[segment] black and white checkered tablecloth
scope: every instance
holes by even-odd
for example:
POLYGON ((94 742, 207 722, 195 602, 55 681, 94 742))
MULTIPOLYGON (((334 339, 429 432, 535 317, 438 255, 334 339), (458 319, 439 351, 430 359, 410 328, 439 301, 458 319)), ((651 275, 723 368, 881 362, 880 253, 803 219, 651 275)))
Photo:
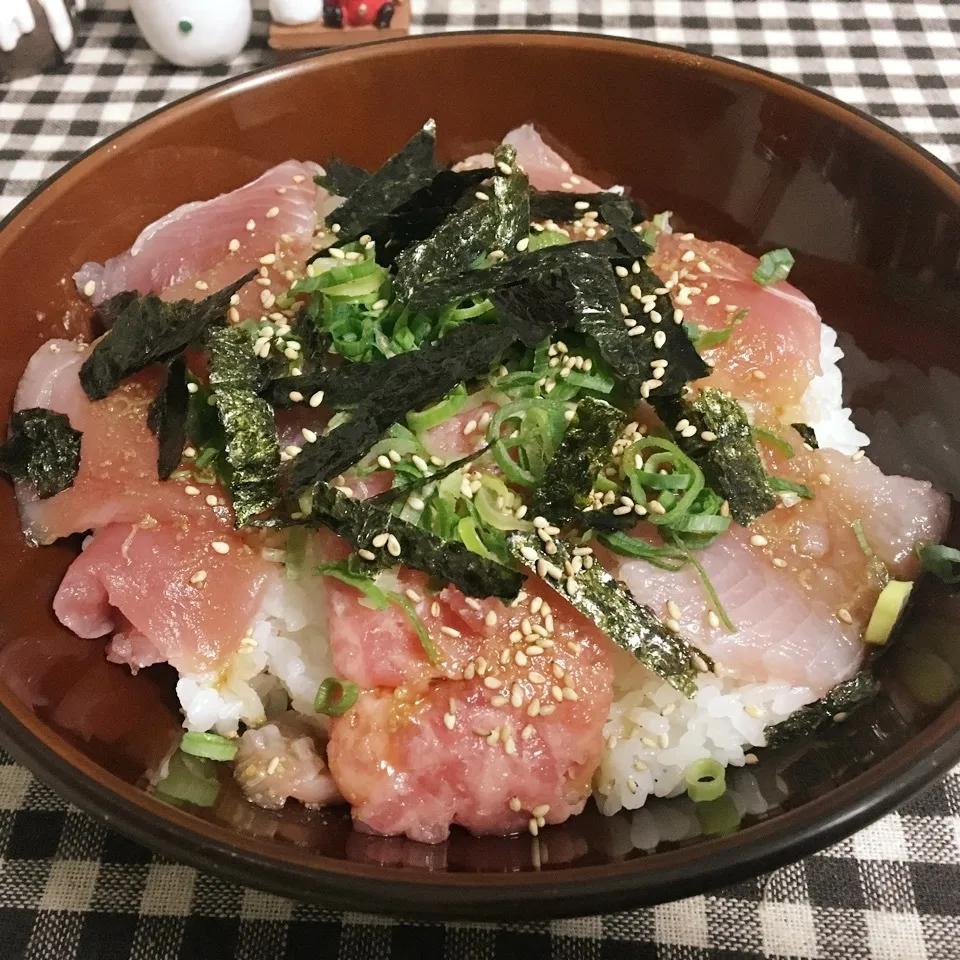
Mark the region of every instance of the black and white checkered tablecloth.
MULTIPOLYGON (((715 958, 796 957, 841 960, 960 959, 960 771, 923 796, 826 853, 716 894, 625 914, 521 925, 467 924, 407 924, 320 909, 232 885, 152 855, 73 809, 0 752, 0 960, 247 960, 408 957, 483 958, 715 958)), ((822 88, 898 127, 946 162, 960 163, 960 1, 910 3, 777 0, 413 0, 414 31, 506 27, 581 29, 642 37, 742 59, 822 88)), ((266 14, 259 12, 253 42, 233 66, 194 73, 167 68, 145 47, 120 0, 102 0, 83 16, 78 47, 60 71, 0 87, 0 214, 12 209, 35 185, 99 139, 156 107, 227 74, 243 72, 265 61, 266 14)))

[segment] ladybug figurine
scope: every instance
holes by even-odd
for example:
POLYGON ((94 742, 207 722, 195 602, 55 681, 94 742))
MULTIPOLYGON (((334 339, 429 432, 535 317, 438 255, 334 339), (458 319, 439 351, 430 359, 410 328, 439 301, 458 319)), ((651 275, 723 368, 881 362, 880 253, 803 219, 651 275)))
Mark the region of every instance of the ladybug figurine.
POLYGON ((374 26, 381 29, 389 27, 393 18, 395 4, 392 0, 334 0, 323 0, 323 23, 330 28, 374 26))

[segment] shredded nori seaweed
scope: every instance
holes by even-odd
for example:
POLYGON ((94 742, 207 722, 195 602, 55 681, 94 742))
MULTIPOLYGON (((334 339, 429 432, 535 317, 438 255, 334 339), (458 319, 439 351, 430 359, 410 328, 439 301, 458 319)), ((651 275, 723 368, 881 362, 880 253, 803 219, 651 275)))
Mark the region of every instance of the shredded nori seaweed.
POLYGON ((187 364, 182 354, 166 364, 163 384, 148 410, 147 425, 158 439, 158 475, 161 480, 167 480, 180 463, 185 440, 190 396, 187 385, 187 364))
POLYGON ((575 290, 566 276, 546 273, 540 276, 491 293, 489 298, 502 320, 514 329, 524 346, 533 349, 540 343, 571 324, 573 320, 572 304, 575 290))
POLYGON ((370 175, 365 169, 351 164, 333 155, 327 163, 325 174, 314 177, 314 181, 333 195, 346 198, 350 196, 363 184, 370 179, 370 175))
POLYGON ((642 259, 652 252, 652 248, 643 240, 642 236, 633 230, 636 210, 627 199, 616 197, 600 203, 599 212, 601 217, 610 227, 608 235, 620 246, 625 257, 632 259, 642 259))
POLYGON ((514 532, 506 537, 510 550, 521 562, 539 574, 538 566, 547 565, 542 580, 596 624, 599 629, 616 644, 629 652, 647 668, 668 682, 686 696, 692 696, 697 690, 696 678, 702 669, 711 669, 712 661, 663 625, 653 611, 637 602, 624 584, 617 580, 598 563, 594 562, 590 569, 583 569, 571 579, 564 574, 563 564, 572 558, 572 552, 567 544, 556 540, 557 554, 547 554, 538 536, 532 533, 514 532), (575 580, 576 588, 572 593, 568 588, 569 579, 575 580), (550 575, 550 567, 560 574, 556 577, 550 575))
POLYGON ((339 225, 337 240, 339 244, 353 242, 393 211, 409 200, 419 190, 427 186, 437 174, 439 169, 436 158, 436 124, 430 119, 411 139, 400 152, 394 155, 381 167, 356 187, 346 201, 326 217, 327 226, 339 225))
POLYGON ((240 327, 210 328, 206 339, 209 355, 209 378, 225 437, 226 466, 230 469, 228 482, 238 527, 242 526, 255 516, 277 505, 277 483, 279 467, 279 444, 273 411, 269 404, 256 394, 260 371, 249 334, 240 327))
POLYGON ((569 422, 555 454, 548 464, 535 492, 532 513, 543 515, 555 523, 566 524, 577 518, 590 503, 590 493, 599 473, 611 460, 613 446, 627 422, 626 414, 602 400, 585 396, 577 405, 573 420, 569 422))
POLYGON ((768 476, 756 447, 746 414, 738 402, 729 395, 714 389, 706 389, 691 399, 651 395, 650 400, 666 427, 671 430, 676 444, 701 467, 708 485, 728 502, 731 514, 737 523, 746 526, 758 516, 774 508, 776 501, 768 476), (684 420, 697 429, 694 435, 686 438, 675 426, 684 420), (702 439, 702 432, 712 433, 717 439, 710 441, 702 439))
POLYGON ((293 491, 300 491, 315 482, 330 480, 362 457, 385 430, 412 410, 418 410, 443 397, 459 383, 468 381, 486 372, 490 366, 516 339, 515 331, 504 325, 465 323, 456 327, 434 344, 373 363, 344 365, 337 373, 343 377, 343 388, 334 383, 330 388, 333 397, 360 399, 351 420, 304 448, 291 467, 288 480, 293 491))
POLYGON ((626 204, 630 211, 630 215, 643 219, 644 215, 638 204, 618 193, 607 191, 591 193, 577 193, 565 191, 544 191, 530 190, 530 210, 531 220, 551 220, 558 224, 570 223, 582 219, 586 212, 594 211, 599 214, 597 219, 601 222, 609 222, 602 208, 603 204, 612 202, 626 204), (589 208, 578 208, 576 204, 589 203, 589 208))
POLYGON ((806 445, 815 450, 819 448, 819 444, 814 429, 810 425, 801 422, 790 424, 800 435, 806 445))
POLYGON ((313 489, 311 512, 305 521, 324 525, 359 549, 370 551, 377 558, 370 564, 388 567, 401 564, 420 570, 437 579, 454 584, 467 596, 486 597, 493 596, 507 601, 515 598, 522 584, 522 574, 500 564, 472 553, 461 542, 444 540, 395 516, 387 509, 349 497, 322 483, 313 489), (373 540, 387 533, 395 537, 401 551, 396 557, 389 552, 388 545, 374 546, 373 540))
POLYGON ((9 437, 0 447, 0 471, 15 480, 33 485, 40 499, 48 499, 73 485, 80 464, 81 432, 73 429, 67 416, 44 408, 27 408, 14 413, 11 419, 9 437))
POLYGON ((223 324, 232 297, 258 274, 252 271, 236 282, 200 301, 179 300, 171 303, 163 301, 153 293, 143 296, 121 293, 100 308, 113 319, 113 328, 96 343, 80 370, 80 381, 86 395, 92 400, 104 399, 126 378, 157 362, 163 363, 178 355, 191 343, 199 339, 207 327, 223 324))
POLYGON ((880 683, 869 669, 863 669, 851 679, 837 684, 821 699, 799 708, 785 720, 766 729, 767 747, 777 747, 789 741, 809 736, 834 722, 839 722, 856 709, 876 698, 880 690, 880 683))
POLYGON ((426 239, 407 248, 397 260, 397 273, 392 285, 400 301, 411 301, 419 288, 462 274, 490 250, 512 251, 518 241, 527 235, 529 224, 528 183, 525 174, 515 164, 515 151, 511 148, 499 148, 495 154, 496 163, 505 165, 497 170, 487 194, 489 199, 478 203, 448 218, 426 239), (510 174, 503 173, 502 169, 510 169, 510 174))
POLYGON ((468 192, 495 173, 492 167, 461 171, 440 170, 428 185, 419 190, 406 202, 369 227, 367 232, 376 243, 376 261, 383 266, 392 266, 402 252, 415 243, 425 240, 454 213, 468 192))
POLYGON ((441 279, 427 284, 413 292, 411 306, 416 309, 430 310, 457 303, 470 296, 485 295, 540 276, 545 273, 587 261, 604 261, 616 255, 616 248, 602 240, 594 241, 579 241, 520 253, 487 268, 468 270, 454 277, 441 279))

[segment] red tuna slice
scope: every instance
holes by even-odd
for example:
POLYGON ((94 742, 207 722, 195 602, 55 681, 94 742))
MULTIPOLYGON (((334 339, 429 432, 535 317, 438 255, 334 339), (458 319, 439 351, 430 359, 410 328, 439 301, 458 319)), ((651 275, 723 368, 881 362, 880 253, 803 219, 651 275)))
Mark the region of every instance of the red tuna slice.
MULTIPOLYGON (((504 138, 503 143, 513 146, 517 151, 517 162, 527 174, 531 185, 536 189, 544 191, 557 191, 562 190, 577 193, 590 193, 599 191, 604 188, 574 173, 569 163, 562 156, 547 145, 532 124, 525 124, 509 132, 504 138)), ((456 166, 458 170, 492 166, 493 154, 485 153, 469 157, 456 166)))
POLYGON ((759 285, 751 276, 759 261, 728 243, 699 240, 688 234, 662 233, 649 262, 660 278, 670 284, 675 306, 683 311, 683 321, 713 330, 728 326, 737 310, 749 311, 724 344, 703 353, 716 369, 704 385, 724 389, 743 400, 768 403, 779 412, 799 403, 812 378, 820 373, 820 317, 811 301, 785 280, 768 286, 759 285))
POLYGON ((453 677, 436 680, 426 687, 412 683, 363 693, 356 706, 334 724, 327 760, 359 828, 426 842, 442 842, 455 822, 478 834, 502 834, 527 829, 532 818, 555 824, 580 811, 589 795, 591 778, 603 747, 602 729, 611 703, 612 672, 607 641, 586 619, 545 588, 530 583, 530 593, 514 608, 495 601, 471 602, 451 588, 423 604, 438 603, 447 624, 457 623, 460 637, 437 635, 451 661, 443 664, 453 677))
POLYGON ((195 518, 180 524, 112 524, 97 531, 68 570, 54 599, 54 611, 62 623, 83 638, 95 638, 120 627, 120 637, 108 650, 108 658, 137 668, 166 660, 183 673, 206 669, 236 650, 257 612, 274 571, 272 567, 237 535, 195 518), (227 553, 218 552, 213 543, 225 544, 227 553))
MULTIPOLYGON (((314 167, 295 161, 286 161, 240 189, 209 200, 185 204, 145 228, 128 251, 101 263, 86 263, 74 276, 78 289, 96 305, 119 293, 131 290, 161 294, 166 300, 201 298, 232 283, 269 256, 278 258, 269 267, 271 277, 289 287, 288 271, 299 276, 311 251, 311 243, 318 220, 317 206, 326 201, 328 194, 313 182, 314 167)), ((240 293, 240 312, 262 313, 261 295, 269 301, 269 292, 251 284, 240 293)))
POLYGON ((208 506, 205 498, 212 495, 224 501, 223 491, 216 486, 195 487, 178 480, 159 481, 157 473, 158 442, 146 424, 147 411, 159 385, 159 371, 150 369, 124 381, 108 398, 90 402, 79 383, 79 370, 86 356, 86 347, 73 341, 53 340, 41 346, 31 359, 21 379, 15 399, 15 408, 45 407, 66 415, 74 428, 82 432, 80 468, 72 486, 51 499, 39 500, 29 487, 20 484, 17 491, 25 534, 37 543, 49 543, 64 536, 118 522, 138 523, 150 517, 155 521, 200 514, 215 515, 227 530, 232 526, 232 511, 226 505, 208 506))

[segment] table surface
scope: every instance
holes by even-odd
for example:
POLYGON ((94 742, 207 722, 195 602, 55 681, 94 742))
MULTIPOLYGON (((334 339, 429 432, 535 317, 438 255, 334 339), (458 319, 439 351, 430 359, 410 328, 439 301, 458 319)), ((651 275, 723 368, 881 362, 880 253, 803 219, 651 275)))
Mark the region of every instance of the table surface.
MULTIPOLYGON (((744 884, 675 903, 614 915, 527 924, 410 924, 317 908, 230 884, 153 855, 68 805, 0 751, 0 960, 144 960, 408 957, 422 955, 451 958, 707 958, 800 957, 827 960, 960 959, 960 770, 877 824, 822 853, 744 884)), ((414 33, 451 29, 527 27, 592 30, 651 39, 748 61, 816 86, 881 118, 909 135, 945 162, 960 163, 960 3, 835 2, 831 0, 655 0, 413 0, 414 33)), ((121 0, 93 0, 80 25, 78 46, 62 69, 0 88, 0 214, 9 211, 43 179, 103 137, 155 108, 210 82, 267 63, 266 14, 258 10, 253 42, 233 65, 199 72, 178 71, 160 63, 144 44, 121 0)))

